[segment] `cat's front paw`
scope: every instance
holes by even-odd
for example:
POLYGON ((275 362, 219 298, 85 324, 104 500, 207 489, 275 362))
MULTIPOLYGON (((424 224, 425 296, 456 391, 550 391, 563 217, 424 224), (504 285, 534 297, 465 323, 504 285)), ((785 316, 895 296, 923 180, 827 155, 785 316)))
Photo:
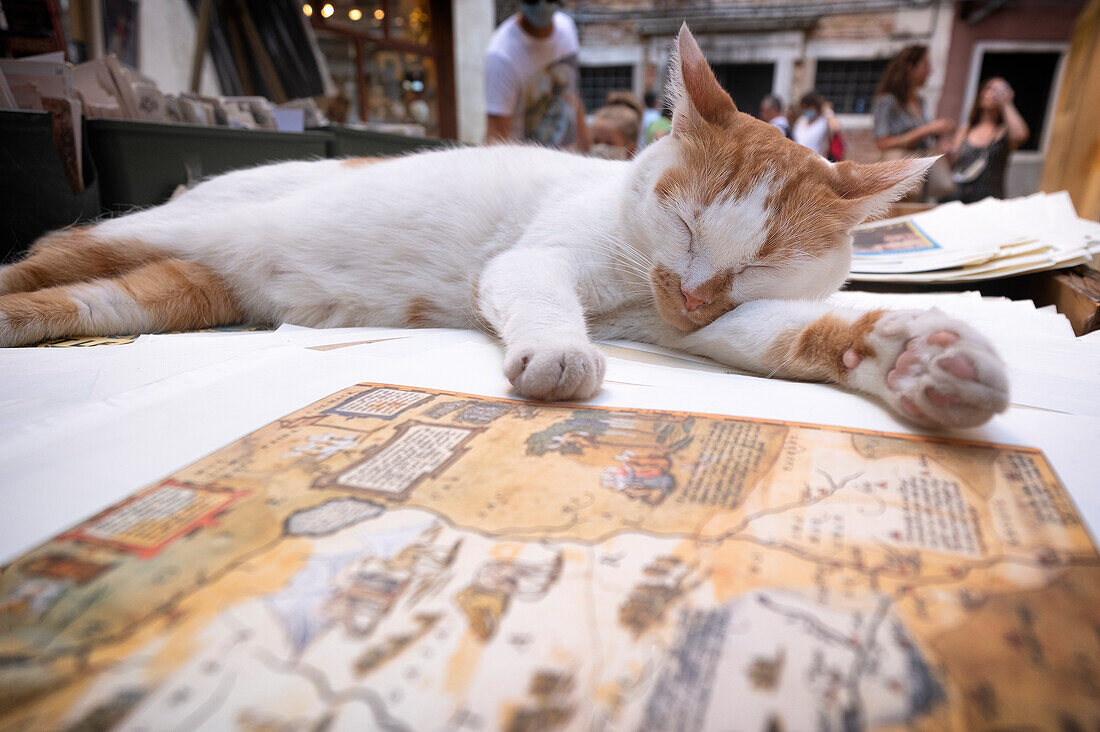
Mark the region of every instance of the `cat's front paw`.
POLYGON ((850 384, 880 396, 895 410, 912 421, 931 427, 968 427, 980 425, 1008 407, 1008 387, 1005 366, 988 341, 969 327, 937 310, 927 311, 903 311, 887 313, 879 319, 865 341, 874 355, 862 357, 852 350, 844 354, 844 365, 850 369, 850 384))
POLYGON ((508 348, 505 358, 504 371, 517 394, 526 398, 542 401, 584 400, 593 396, 598 390, 603 379, 605 368, 605 360, 602 354, 588 341, 567 341, 563 342, 517 344, 508 348))

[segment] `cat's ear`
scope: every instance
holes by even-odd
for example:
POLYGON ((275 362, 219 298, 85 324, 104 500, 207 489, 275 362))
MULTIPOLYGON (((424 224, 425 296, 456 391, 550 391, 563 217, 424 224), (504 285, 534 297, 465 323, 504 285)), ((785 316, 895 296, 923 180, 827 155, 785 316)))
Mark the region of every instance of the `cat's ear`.
POLYGON ((685 22, 680 30, 670 63, 671 74, 670 78, 671 90, 675 100, 672 133, 674 137, 689 134, 701 124, 724 126, 733 122, 737 109, 731 97, 722 89, 685 22))
POLYGON ((920 185, 926 173, 940 156, 863 164, 845 161, 833 165, 834 186, 842 199, 851 203, 849 209, 855 224, 886 211, 890 203, 898 200, 920 185))

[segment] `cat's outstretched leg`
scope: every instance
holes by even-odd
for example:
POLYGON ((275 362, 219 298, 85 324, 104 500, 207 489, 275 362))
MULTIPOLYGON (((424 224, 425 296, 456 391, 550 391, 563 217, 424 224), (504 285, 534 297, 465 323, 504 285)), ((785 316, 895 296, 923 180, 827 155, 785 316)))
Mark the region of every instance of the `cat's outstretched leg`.
POLYGON ((553 249, 524 248, 510 250, 498 256, 487 265, 478 283, 477 306, 481 314, 502 338, 506 345, 504 371, 518 395, 537 400, 582 400, 593 396, 599 388, 604 375, 605 359, 588 338, 583 308, 576 293, 576 285, 568 252, 553 249))
POLYGON ((183 330, 236 323, 242 321, 242 314, 232 295, 220 278, 209 268, 194 262, 169 259, 148 264, 121 276, 0 296, 0 347, 27 345, 54 338, 183 330))
POLYGON ((824 303, 763 300, 743 304, 707 327, 682 337, 681 348, 758 373, 796 379, 833 382, 880 398, 906 419, 931 427, 967 427, 981 424, 1008 407, 1008 390, 1004 364, 986 339, 963 323, 938 311, 877 311, 866 313, 834 310, 824 303))
POLYGON ((31 245, 27 255, 23 260, 0 268, 0 295, 34 291, 45 288, 108 277, 115 277, 154 261, 166 258, 166 254, 140 242, 99 236, 94 225, 63 229, 43 236, 31 245))

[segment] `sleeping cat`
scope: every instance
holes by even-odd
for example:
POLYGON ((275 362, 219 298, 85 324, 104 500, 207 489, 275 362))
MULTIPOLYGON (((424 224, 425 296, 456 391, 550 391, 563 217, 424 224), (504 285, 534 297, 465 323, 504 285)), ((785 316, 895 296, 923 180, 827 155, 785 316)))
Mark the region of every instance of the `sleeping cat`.
POLYGON ((833 382, 881 399, 906 418, 931 427, 979 425, 1007 406, 1005 367, 981 335, 938 312, 847 312, 820 301, 842 285, 850 268, 851 229, 917 185, 934 158, 874 164, 831 163, 786 138, 772 126, 739 112, 717 81, 685 25, 671 67, 677 98, 672 133, 628 163, 592 159, 533 147, 505 146, 437 151, 379 162, 363 159, 284 163, 230 173, 201 184, 159 207, 44 236, 24 261, 0 269, 0 346, 16 346, 64 336, 179 330, 249 321, 314 326, 488 327, 504 340, 504 373, 522 397, 543 400, 583 400, 595 394, 604 374, 604 359, 590 338, 626 338, 686 350, 762 375, 833 382))

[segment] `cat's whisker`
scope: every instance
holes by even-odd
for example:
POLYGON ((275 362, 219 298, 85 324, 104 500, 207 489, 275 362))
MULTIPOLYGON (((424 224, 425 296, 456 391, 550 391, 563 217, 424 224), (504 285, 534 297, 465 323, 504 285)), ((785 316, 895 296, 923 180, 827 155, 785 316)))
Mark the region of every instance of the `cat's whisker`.
POLYGON ((652 269, 653 263, 649 257, 639 249, 628 242, 613 236, 607 232, 593 230, 590 232, 597 237, 593 242, 597 247, 621 260, 630 262, 648 269, 652 269))
POLYGON ((625 272, 633 274, 643 281, 648 281, 650 277, 650 268, 645 268, 631 261, 623 259, 616 258, 614 262, 592 262, 591 266, 616 272, 625 272))

